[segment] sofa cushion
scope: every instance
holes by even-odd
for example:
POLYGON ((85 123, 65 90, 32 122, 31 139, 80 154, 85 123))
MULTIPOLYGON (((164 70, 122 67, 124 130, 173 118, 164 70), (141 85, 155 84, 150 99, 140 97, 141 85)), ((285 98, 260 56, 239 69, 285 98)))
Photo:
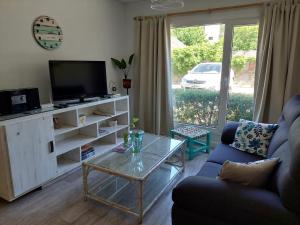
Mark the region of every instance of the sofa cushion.
POLYGON ((222 167, 223 166, 217 163, 207 162, 206 162, 198 173, 197 176, 201 176, 215 178, 218 176, 222 167))
POLYGON ((276 150, 286 141, 287 141, 288 137, 289 128, 286 122, 284 121, 280 121, 279 123, 279 127, 274 134, 272 139, 270 143, 267 155, 267 158, 271 158, 276 150))
POLYGON ((289 132, 288 141, 284 142, 275 152, 272 157, 278 157, 282 160, 274 176, 274 186, 278 192, 283 203, 285 207, 291 210, 300 214, 300 152, 300 140, 299 136, 300 130, 300 116, 292 125, 289 132))
POLYGON ((223 129, 221 137, 221 142, 224 144, 228 144, 228 145, 233 143, 235 136, 236 131, 239 125, 239 122, 230 122, 228 123, 227 123, 223 129))
POLYGON ((270 142, 274 133, 278 127, 278 125, 276 124, 271 124, 257 123, 252 121, 240 120, 240 124, 235 134, 235 138, 234 142, 230 145, 238 150, 248 152, 252 154, 258 155, 260 156, 267 157, 267 153, 270 142))
POLYGON ((285 104, 285 105, 283 109, 282 116, 283 114, 284 119, 287 123, 290 128, 291 126, 296 119, 300 116, 300 95, 298 95, 293 97, 285 104))
POLYGON ((262 189, 244 186, 238 184, 225 182, 220 180, 196 176, 189 177, 180 182, 174 189, 172 193, 172 198, 176 206, 194 213, 218 219, 232 225, 251 225, 255 224, 272 225, 299 225, 300 223, 299 217, 287 210, 281 203, 279 196, 272 192, 262 189))
POLYGON ((255 187, 266 187, 266 185, 270 180, 270 176, 271 176, 279 161, 279 158, 270 158, 272 159, 261 160, 253 162, 247 163, 240 163, 228 161, 225 161, 220 172, 219 179, 232 182, 239 183, 243 185, 255 187))
POLYGON ((211 217, 204 215, 200 215, 193 212, 189 210, 186 210, 175 204, 172 207, 172 225, 227 225, 229 224, 225 222, 217 219, 215 217, 211 217))
POLYGON ((251 162, 263 159, 263 157, 251 154, 246 152, 238 151, 232 147, 230 147, 229 145, 221 144, 220 144, 216 146, 216 147, 210 154, 207 160, 208 162, 212 162, 217 163, 223 165, 223 163, 227 160, 229 160, 233 162, 240 162, 244 163, 251 162))

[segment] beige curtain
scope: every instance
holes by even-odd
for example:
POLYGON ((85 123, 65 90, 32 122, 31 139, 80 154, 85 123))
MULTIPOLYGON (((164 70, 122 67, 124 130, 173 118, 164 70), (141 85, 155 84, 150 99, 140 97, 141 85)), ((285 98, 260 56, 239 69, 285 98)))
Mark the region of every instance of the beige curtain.
POLYGON ((167 135, 169 130, 172 126, 173 122, 172 113, 172 103, 171 84, 169 52, 169 27, 165 16, 156 16, 154 17, 140 17, 135 19, 136 33, 136 46, 135 50, 136 58, 136 68, 133 86, 134 86, 134 116, 140 117, 139 126, 147 132, 158 134, 167 135))
POLYGON ((258 71, 255 86, 255 101, 254 118, 256 121, 269 122, 276 122, 282 110, 284 103, 292 96, 300 93, 300 5, 298 0, 282 0, 269 3, 265 6, 263 24, 261 36, 260 48, 258 63, 258 71))

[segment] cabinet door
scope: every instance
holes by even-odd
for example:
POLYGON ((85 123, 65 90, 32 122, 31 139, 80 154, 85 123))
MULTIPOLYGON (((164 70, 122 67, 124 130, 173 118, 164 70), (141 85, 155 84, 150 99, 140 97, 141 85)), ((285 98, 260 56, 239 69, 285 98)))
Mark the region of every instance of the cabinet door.
POLYGON ((7 142, 10 162, 12 180, 15 197, 40 185, 55 176, 56 170, 56 158, 54 153, 51 148, 51 142, 53 142, 53 125, 52 118, 51 116, 45 117, 17 123, 6 127, 7 142))

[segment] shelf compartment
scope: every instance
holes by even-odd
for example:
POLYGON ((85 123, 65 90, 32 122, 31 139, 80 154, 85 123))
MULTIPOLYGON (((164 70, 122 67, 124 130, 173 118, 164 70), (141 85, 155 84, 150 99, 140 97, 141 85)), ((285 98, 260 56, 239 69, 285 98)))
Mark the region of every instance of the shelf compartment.
POLYGON ((92 137, 97 138, 98 136, 98 127, 97 122, 96 124, 92 124, 88 126, 83 127, 79 129, 79 133, 83 135, 92 137))
POLYGON ((60 155, 65 153, 71 150, 79 147, 89 143, 95 140, 96 138, 92 136, 80 133, 81 128, 80 130, 76 130, 56 137, 55 140, 55 147, 56 155, 60 155))
POLYGON ((91 147, 92 145, 95 151, 95 155, 83 161, 87 161, 95 157, 102 155, 116 147, 121 144, 122 144, 122 140, 116 141, 116 134, 114 133, 111 134, 106 136, 98 140, 91 143, 91 147))
POLYGON ((128 113, 124 113, 126 114, 121 114, 117 116, 110 120, 116 120, 118 125, 127 125, 129 124, 129 120, 128 113))
POLYGON ((99 137, 103 137, 113 133, 117 132, 121 130, 126 129, 128 130, 128 125, 116 125, 118 126, 109 127, 105 127, 99 126, 99 130, 102 130, 106 132, 101 133, 103 132, 99 132, 99 137))
POLYGON ((127 114, 128 116, 128 111, 122 111, 118 110, 120 111, 116 111, 116 116, 123 115, 123 114, 127 114))
POLYGON ((72 131, 76 129, 77 129, 77 127, 69 125, 63 124, 59 129, 55 129, 54 131, 54 135, 56 136, 72 131))
POLYGON ((111 118, 111 116, 107 116, 95 115, 88 115, 86 116, 86 120, 85 124, 80 124, 81 128, 83 126, 85 126, 99 122, 107 120, 111 118))
POLYGON ((80 164, 80 149, 78 148, 76 148, 72 150, 57 157, 57 170, 58 174, 61 174, 69 171, 79 166, 80 164))
POLYGON ((116 111, 129 111, 129 103, 127 99, 122 99, 120 100, 116 100, 115 103, 116 111))
POLYGON ((77 116, 77 112, 76 110, 72 110, 70 111, 57 114, 54 114, 53 117, 54 126, 56 126, 55 123, 57 123, 58 128, 54 129, 54 133, 55 135, 59 135, 73 130, 77 128, 78 124, 77 116))
POLYGON ((81 124, 80 126, 85 126, 83 125, 89 124, 96 123, 110 118, 114 116, 115 116, 115 111, 114 102, 110 102, 108 103, 102 104, 97 106, 93 106, 79 109, 78 112, 78 116, 83 115, 87 116, 86 117, 86 121, 85 124, 81 124))

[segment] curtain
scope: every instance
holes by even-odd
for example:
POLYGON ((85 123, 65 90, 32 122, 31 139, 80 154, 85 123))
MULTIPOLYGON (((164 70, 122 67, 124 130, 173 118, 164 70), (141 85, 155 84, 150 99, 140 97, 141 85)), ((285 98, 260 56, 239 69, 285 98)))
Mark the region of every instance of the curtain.
POLYGON ((169 52, 170 48, 169 39, 169 28, 166 16, 155 16, 153 17, 140 17, 135 19, 136 37, 136 45, 135 49, 136 61, 136 67, 135 76, 133 82, 134 90, 134 116, 136 116, 140 119, 139 126, 147 132, 158 134, 167 135, 173 124, 172 100, 171 87, 170 62, 169 52))
POLYGON ((300 9, 300 5, 298 0, 278 0, 265 5, 264 13, 263 26, 261 30, 261 38, 258 57, 258 67, 257 78, 255 84, 255 95, 254 118, 256 121, 269 122, 276 122, 283 108, 284 103, 292 96, 300 93, 300 9))

